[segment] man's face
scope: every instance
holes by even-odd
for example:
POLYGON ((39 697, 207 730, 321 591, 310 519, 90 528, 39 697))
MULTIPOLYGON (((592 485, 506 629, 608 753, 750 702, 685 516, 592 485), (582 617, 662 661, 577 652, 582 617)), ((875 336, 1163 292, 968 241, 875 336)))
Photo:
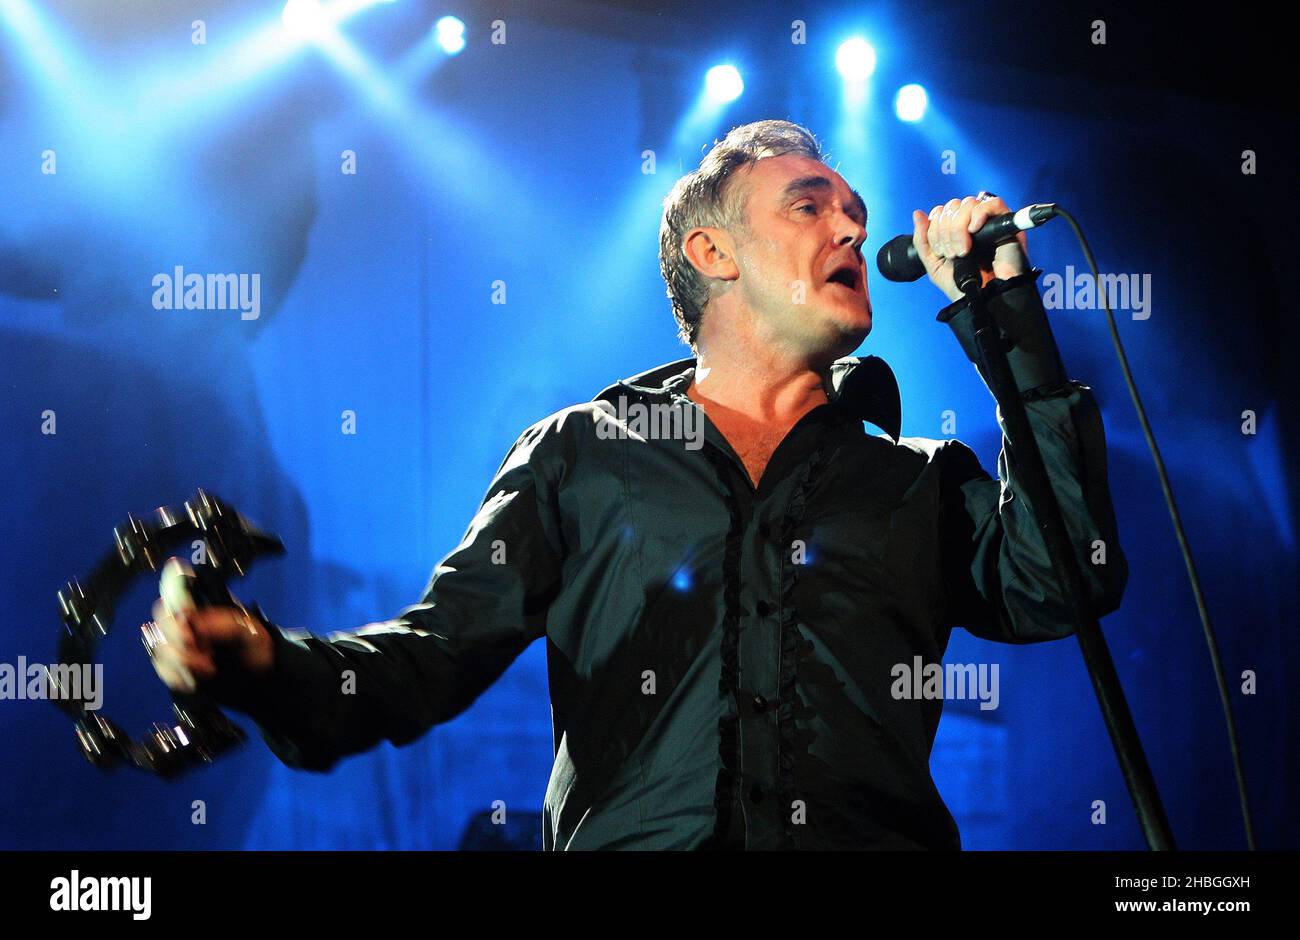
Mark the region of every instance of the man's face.
POLYGON ((866 209, 861 197, 833 170, 816 160, 791 154, 760 159, 732 179, 736 194, 745 200, 746 228, 734 233, 736 262, 741 274, 735 288, 757 316, 760 335, 767 341, 815 358, 837 358, 852 353, 871 330, 872 314, 861 247, 866 237, 866 209))

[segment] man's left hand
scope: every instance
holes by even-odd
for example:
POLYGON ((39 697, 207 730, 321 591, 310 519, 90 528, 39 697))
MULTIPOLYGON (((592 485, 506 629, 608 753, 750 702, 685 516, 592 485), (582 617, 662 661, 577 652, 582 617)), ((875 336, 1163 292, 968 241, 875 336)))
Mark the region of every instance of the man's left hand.
MULTIPOLYGON (((1001 197, 982 193, 980 197, 953 198, 943 205, 933 207, 928 216, 918 209, 913 212, 914 229, 913 242, 931 280, 952 301, 963 296, 954 283, 952 258, 966 255, 972 248, 972 236, 992 217, 1012 211, 1001 197)), ((997 246, 992 262, 981 261, 982 283, 986 284, 994 278, 1007 279, 1025 272, 1029 268, 1025 233, 1019 232, 1014 241, 997 246)))

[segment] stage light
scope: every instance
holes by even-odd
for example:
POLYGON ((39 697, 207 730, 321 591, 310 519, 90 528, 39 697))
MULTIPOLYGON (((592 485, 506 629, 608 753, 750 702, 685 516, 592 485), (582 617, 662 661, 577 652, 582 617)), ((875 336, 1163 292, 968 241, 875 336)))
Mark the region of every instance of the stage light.
POLYGON ((846 81, 857 82, 865 81, 874 71, 876 64, 876 54, 874 48, 862 38, 856 37, 847 40, 839 46, 836 55, 836 67, 846 81))
POLYGON ((435 23, 435 34, 438 45, 449 55, 456 55, 466 46, 464 37, 465 25, 460 19, 454 16, 443 16, 435 23))
POLYGON ((899 119, 906 122, 918 122, 924 117, 928 104, 928 97, 924 88, 918 84, 909 84, 900 88, 896 96, 894 105, 896 114, 899 119))
POLYGON ((287 0, 281 14, 281 20, 288 31, 300 37, 309 37, 315 34, 323 27, 325 19, 319 0, 287 0))
POLYGON ((734 100, 742 94, 744 89, 743 80, 738 70, 733 65, 719 65, 710 69, 706 75, 706 87, 709 97, 717 102, 724 103, 734 100))

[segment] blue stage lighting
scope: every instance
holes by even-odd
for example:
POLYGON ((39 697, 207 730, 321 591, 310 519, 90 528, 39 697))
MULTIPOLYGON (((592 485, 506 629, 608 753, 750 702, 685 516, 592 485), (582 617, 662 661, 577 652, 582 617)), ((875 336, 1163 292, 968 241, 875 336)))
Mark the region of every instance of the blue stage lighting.
POLYGON ((454 55, 460 52, 466 45, 464 36, 465 24, 458 18, 450 15, 441 17, 435 24, 435 34, 438 45, 449 55, 454 55))
POLYGON ((717 102, 724 103, 734 100, 742 94, 744 89, 743 80, 738 70, 733 65, 719 65, 710 69, 706 75, 706 87, 709 97, 717 102))
POLYGON ((906 122, 918 122, 924 117, 928 104, 928 96, 923 86, 916 84, 909 84, 900 88, 896 96, 894 105, 896 114, 899 119, 906 122))
POLYGON ((836 66, 842 77, 847 81, 858 82, 864 81, 874 72, 876 65, 876 52, 870 43, 858 36, 845 41, 839 47, 836 54, 836 66))
POLYGON ((287 0, 281 14, 281 18, 284 25, 290 32, 298 36, 307 37, 319 31, 324 24, 325 18, 319 0, 287 0))

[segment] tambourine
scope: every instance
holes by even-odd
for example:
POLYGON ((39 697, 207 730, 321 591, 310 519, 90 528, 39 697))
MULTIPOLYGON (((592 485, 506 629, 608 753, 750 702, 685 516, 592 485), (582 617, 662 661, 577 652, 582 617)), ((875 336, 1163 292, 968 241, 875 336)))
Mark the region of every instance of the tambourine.
MULTIPOLYGON (((259 557, 285 553, 281 540, 263 531, 213 495, 202 490, 180 507, 160 507, 145 521, 128 516, 127 522, 114 530, 114 546, 84 582, 73 579, 58 595, 62 627, 58 656, 60 667, 91 665, 98 642, 110 632, 115 604, 138 574, 158 571, 172 552, 182 548, 188 556, 194 540, 205 542, 205 563, 194 565, 188 586, 196 606, 237 606, 226 584, 227 578, 243 575, 259 557)), ((123 763, 163 777, 173 777, 192 767, 212 762, 245 739, 245 733, 231 722, 209 698, 199 693, 173 693, 174 723, 156 723, 140 741, 134 741, 100 711, 88 709, 86 696, 59 681, 68 674, 67 668, 50 669, 49 680, 55 692, 52 700, 74 718, 76 738, 82 754, 94 765, 105 771, 123 763)))

